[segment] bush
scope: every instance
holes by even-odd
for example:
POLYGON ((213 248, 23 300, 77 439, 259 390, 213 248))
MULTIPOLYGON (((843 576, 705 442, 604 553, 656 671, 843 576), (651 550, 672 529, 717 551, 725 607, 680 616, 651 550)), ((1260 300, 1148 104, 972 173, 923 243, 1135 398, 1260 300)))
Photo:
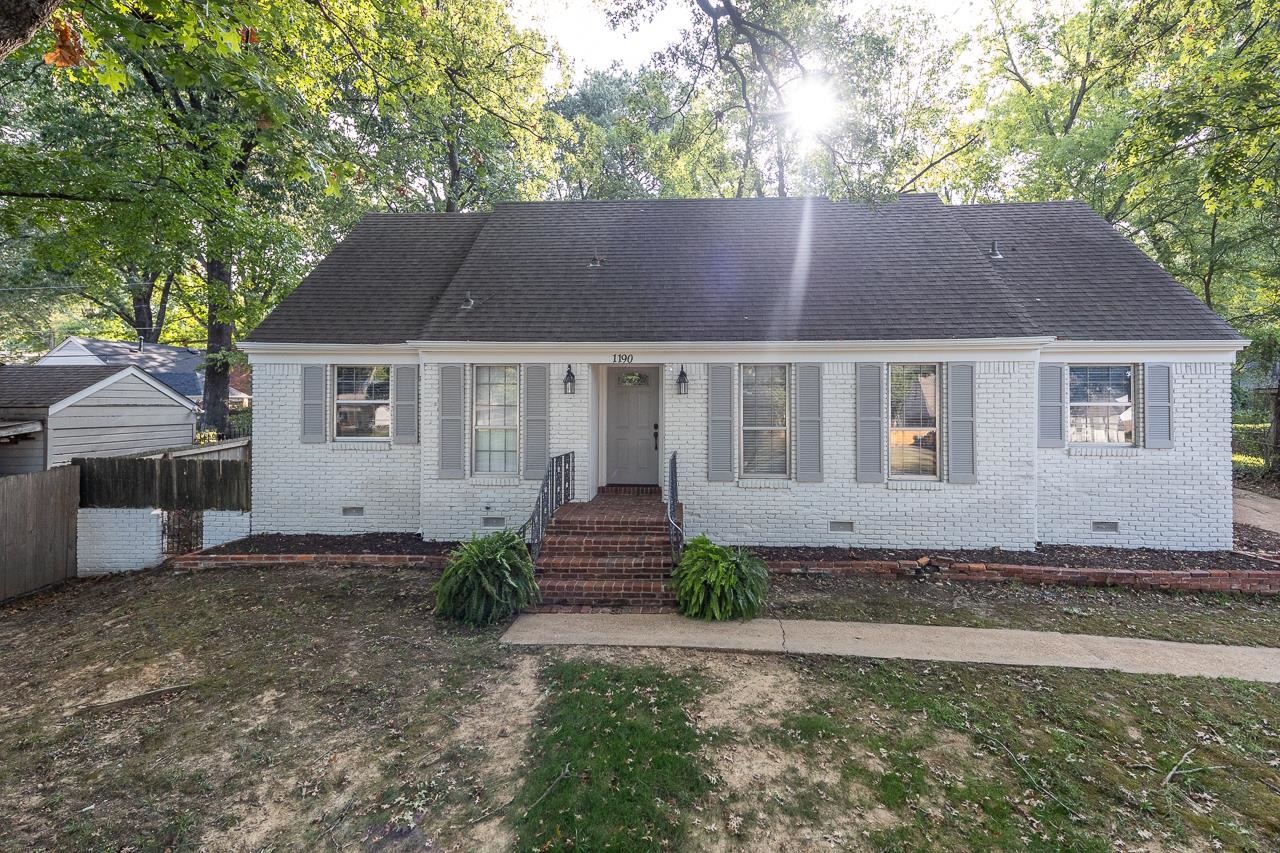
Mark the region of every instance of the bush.
POLYGON ((767 568, 760 558, 743 548, 727 548, 714 544, 703 534, 687 542, 680 562, 673 574, 676 598, 680 610, 687 616, 711 620, 748 619, 757 616, 763 605, 767 588, 767 568))
POLYGON ((534 573, 534 566, 525 542, 514 530, 502 530, 464 543, 451 553, 444 573, 435 586, 437 614, 475 626, 481 626, 508 619, 525 607, 537 602, 540 596, 534 573))

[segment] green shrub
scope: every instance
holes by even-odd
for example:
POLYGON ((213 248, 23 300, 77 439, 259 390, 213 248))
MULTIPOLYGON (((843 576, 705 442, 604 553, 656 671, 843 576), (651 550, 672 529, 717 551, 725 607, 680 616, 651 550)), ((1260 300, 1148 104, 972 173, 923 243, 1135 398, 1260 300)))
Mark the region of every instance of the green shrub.
POLYGON ((508 619, 525 607, 537 602, 540 596, 534 573, 534 566, 525 542, 514 530, 502 530, 464 543, 451 553, 444 573, 435 586, 437 614, 475 626, 485 625, 508 619))
POLYGON ((690 617, 712 620, 747 619, 755 617, 761 611, 767 589, 767 569, 760 558, 743 548, 727 548, 714 544, 703 534, 687 542, 673 577, 677 601, 680 611, 690 617))

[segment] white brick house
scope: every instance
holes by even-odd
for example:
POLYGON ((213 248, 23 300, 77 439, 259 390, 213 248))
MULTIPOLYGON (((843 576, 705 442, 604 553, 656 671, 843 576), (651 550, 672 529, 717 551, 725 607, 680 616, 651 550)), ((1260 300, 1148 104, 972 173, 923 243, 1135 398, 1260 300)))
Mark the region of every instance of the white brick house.
POLYGON ((419 531, 427 539, 454 539, 527 519, 550 457, 573 452, 577 499, 587 500, 603 485, 663 484, 674 453, 687 532, 740 544, 1029 548, 1038 542, 1204 549, 1231 547, 1230 370, 1241 341, 1227 325, 1085 207, 1076 204, 945 206, 932 196, 911 196, 879 209, 817 200, 664 201, 503 205, 490 214, 384 215, 368 217, 244 343, 255 371, 253 532, 419 531))

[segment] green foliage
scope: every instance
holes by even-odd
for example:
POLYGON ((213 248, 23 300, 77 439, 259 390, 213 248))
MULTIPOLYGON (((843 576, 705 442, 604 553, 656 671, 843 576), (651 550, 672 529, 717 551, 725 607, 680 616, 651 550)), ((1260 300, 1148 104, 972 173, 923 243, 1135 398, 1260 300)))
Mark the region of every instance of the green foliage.
POLYGON ((746 549, 718 546, 703 534, 687 542, 680 561, 672 575, 679 609, 687 616, 709 620, 749 619, 757 616, 763 606, 768 584, 767 569, 763 561, 746 549))
POLYGON ((539 600, 539 592, 534 574, 534 566, 525 542, 514 530, 503 530, 465 542, 450 555, 448 564, 435 588, 437 614, 475 626, 482 626, 505 620, 539 600))

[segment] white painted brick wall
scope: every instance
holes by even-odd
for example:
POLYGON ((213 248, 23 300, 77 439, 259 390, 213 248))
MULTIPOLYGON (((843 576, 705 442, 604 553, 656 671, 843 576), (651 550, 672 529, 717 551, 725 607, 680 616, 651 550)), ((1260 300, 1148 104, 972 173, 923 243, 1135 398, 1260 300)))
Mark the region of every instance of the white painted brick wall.
POLYGON ((1219 549, 1231 547, 1230 390, 1230 364, 1213 363, 1172 364, 1172 449, 1128 448, 1100 451, 1089 448, 1039 449, 1039 539, 1044 542, 1180 549, 1219 549), (1119 533, 1093 533, 1092 521, 1118 521, 1119 533))
MULTIPOLYGON (((486 532, 482 524, 483 517, 502 517, 508 527, 517 527, 526 521, 536 500, 542 479, 524 480, 518 476, 473 475, 463 479, 440 479, 438 475, 439 399, 439 364, 422 365, 421 428, 423 452, 421 485, 422 533, 427 539, 459 539, 486 532)), ((549 384, 550 456, 574 451, 576 467, 575 490, 579 500, 589 500, 594 494, 594 488, 590 488, 590 440, 594 392, 592 372, 585 364, 575 364, 576 394, 564 394, 562 380, 568 364, 551 362, 548 370, 549 384)), ((474 389, 471 366, 464 369, 464 403, 469 424, 474 389)), ((464 433, 464 457, 470 471, 472 436, 468 428, 464 433)))
POLYGON ((77 550, 78 574, 82 576, 121 571, 133 571, 151 567, 162 563, 161 516, 159 511, 148 508, 83 508, 78 511, 77 528, 77 550))
POLYGON ((203 531, 202 548, 209 548, 249 536, 251 529, 251 513, 235 511, 216 511, 210 510, 203 513, 203 531))
MULTIPOLYGON (((977 364, 977 484, 903 481, 869 484, 854 481, 854 364, 825 363, 823 373, 823 483, 806 483, 769 479, 714 483, 706 480, 706 365, 685 365, 691 381, 688 395, 665 395, 666 449, 679 451, 680 486, 688 534, 705 533, 725 543, 773 545, 837 545, 871 547, 918 545, 937 547, 1031 547, 1035 538, 1034 362, 994 362, 977 364), (853 521, 853 532, 830 533, 830 521, 853 521)), ((740 389, 735 375, 735 410, 740 389)))
POLYGON ((420 445, 395 445, 387 442, 333 442, 309 444, 301 443, 301 364, 254 363, 255 392, 253 435, 253 502, 256 532, 304 533, 417 532, 420 525, 420 445), (363 507, 363 516, 343 515, 343 507, 363 507))

